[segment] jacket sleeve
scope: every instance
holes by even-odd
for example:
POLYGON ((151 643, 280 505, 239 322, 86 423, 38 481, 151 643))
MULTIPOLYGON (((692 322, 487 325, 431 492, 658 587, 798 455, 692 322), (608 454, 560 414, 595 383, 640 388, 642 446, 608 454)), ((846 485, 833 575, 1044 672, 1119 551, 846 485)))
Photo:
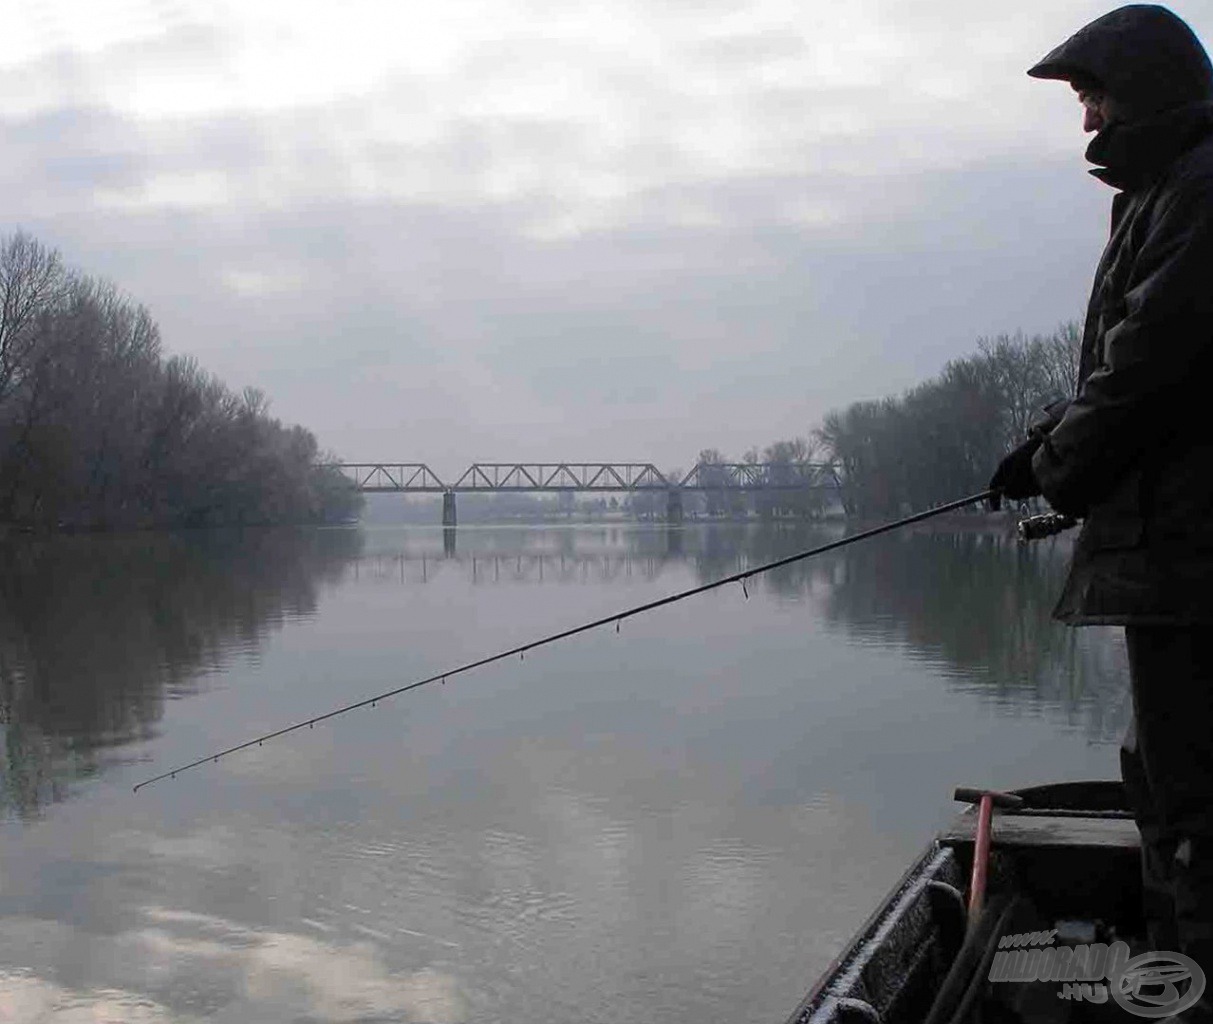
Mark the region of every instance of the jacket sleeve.
MULTIPOLYGON (((1208 177, 1175 190, 1158 208, 1135 260, 1128 272, 1122 316, 1106 330, 1102 364, 1084 380, 1056 426, 1045 437, 1033 461, 1033 471, 1046 498, 1057 510, 1080 516, 1109 495, 1116 481, 1175 428, 1181 415, 1192 413, 1190 396, 1206 366, 1202 361, 1213 352, 1213 178, 1208 177)), ((1118 311, 1105 309, 1105 317, 1118 311)))
POLYGON ((1054 401, 1040 409, 1037 416, 1028 424, 1028 436, 1042 439, 1054 429, 1061 421, 1072 400, 1068 398, 1054 401))

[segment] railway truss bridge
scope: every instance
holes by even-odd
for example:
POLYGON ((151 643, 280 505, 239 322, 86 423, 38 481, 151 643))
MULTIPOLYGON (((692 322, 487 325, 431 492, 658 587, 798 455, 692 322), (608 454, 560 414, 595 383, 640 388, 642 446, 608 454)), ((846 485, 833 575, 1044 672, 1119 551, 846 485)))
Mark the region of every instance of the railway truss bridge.
POLYGON ((833 463, 699 463, 679 479, 662 473, 653 463, 474 463, 451 483, 445 482, 424 463, 332 463, 358 491, 366 493, 442 493, 444 526, 457 525, 456 498, 457 493, 534 492, 665 493, 667 521, 680 522, 683 516, 683 496, 689 492, 702 492, 726 501, 729 494, 796 491, 814 493, 823 498, 839 496, 840 482, 833 463))

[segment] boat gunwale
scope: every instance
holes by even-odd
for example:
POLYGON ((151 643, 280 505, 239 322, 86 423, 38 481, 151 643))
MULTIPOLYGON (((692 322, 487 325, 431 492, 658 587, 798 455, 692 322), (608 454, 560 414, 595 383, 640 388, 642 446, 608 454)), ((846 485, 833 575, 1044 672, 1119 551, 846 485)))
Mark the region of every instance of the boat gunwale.
MULTIPOLYGON (((958 826, 976 821, 972 805, 959 813, 950 827, 939 831, 865 920, 800 1001, 785 1024, 827 1024, 840 1020, 839 1011, 871 1009, 880 1017, 880 1010, 863 1000, 856 1006, 856 992, 862 987, 864 969, 875 963, 891 933, 910 911, 932 881, 938 880, 952 862, 958 871, 966 871, 964 841, 958 834, 958 826)), ((1025 798, 1023 808, 999 812, 998 817, 1077 819, 1101 819, 1111 826, 1116 819, 1130 818, 1120 782, 1086 780, 1032 786, 1006 791, 1025 798)))
POLYGON ((937 880, 951 862, 959 862, 955 850, 936 841, 932 841, 891 889, 888 895, 863 923, 839 955, 835 957, 787 1020, 787 1024, 824 1024, 843 1000, 855 998, 854 991, 860 982, 863 970, 873 962, 891 933, 926 890, 931 881, 937 880))

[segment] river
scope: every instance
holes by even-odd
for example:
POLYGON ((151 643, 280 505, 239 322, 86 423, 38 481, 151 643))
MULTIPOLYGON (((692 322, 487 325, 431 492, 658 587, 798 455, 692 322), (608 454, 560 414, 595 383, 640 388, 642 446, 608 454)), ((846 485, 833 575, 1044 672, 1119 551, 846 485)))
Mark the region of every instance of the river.
POLYGON ((887 535, 676 604, 306 729, 132 793, 135 782, 214 750, 546 633, 732 573, 840 535, 839 527, 608 524, 435 528, 421 527, 65 538, 0 545, 0 1021, 245 1022, 780 1022, 938 826, 950 818, 955 784, 1010 787, 1067 778, 1113 777, 1127 706, 1123 645, 1117 630, 1068 630, 1048 620, 1069 553, 1064 538, 1021 548, 999 528, 951 525, 887 535))

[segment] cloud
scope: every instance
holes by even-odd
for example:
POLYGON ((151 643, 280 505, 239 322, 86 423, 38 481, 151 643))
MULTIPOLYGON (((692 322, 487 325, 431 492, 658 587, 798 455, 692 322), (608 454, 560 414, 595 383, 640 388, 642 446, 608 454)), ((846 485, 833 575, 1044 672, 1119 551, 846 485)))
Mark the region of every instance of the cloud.
POLYGON ((197 1018, 180 1016, 139 994, 111 988, 97 989, 82 993, 69 990, 51 980, 14 973, 0 972, 0 1024, 19 1024, 36 1020, 40 1024, 94 1024, 99 1021, 120 1021, 124 1024, 182 1024, 197 1018))
POLYGON ((0 971, 0 1024, 37 1020, 52 1024, 74 1024, 102 1020, 138 1024, 215 1019, 232 1020, 304 1018, 337 1024, 375 1018, 443 1024, 457 1024, 468 1019, 467 1001, 454 977, 431 966, 409 972, 393 972, 384 965, 375 942, 324 941, 298 933, 246 928, 220 916, 149 906, 139 927, 105 937, 91 937, 45 921, 6 920, 2 939, 24 926, 49 935, 42 942, 76 950, 95 945, 100 962, 112 961, 107 977, 116 981, 104 987, 74 988, 33 971, 0 971))

